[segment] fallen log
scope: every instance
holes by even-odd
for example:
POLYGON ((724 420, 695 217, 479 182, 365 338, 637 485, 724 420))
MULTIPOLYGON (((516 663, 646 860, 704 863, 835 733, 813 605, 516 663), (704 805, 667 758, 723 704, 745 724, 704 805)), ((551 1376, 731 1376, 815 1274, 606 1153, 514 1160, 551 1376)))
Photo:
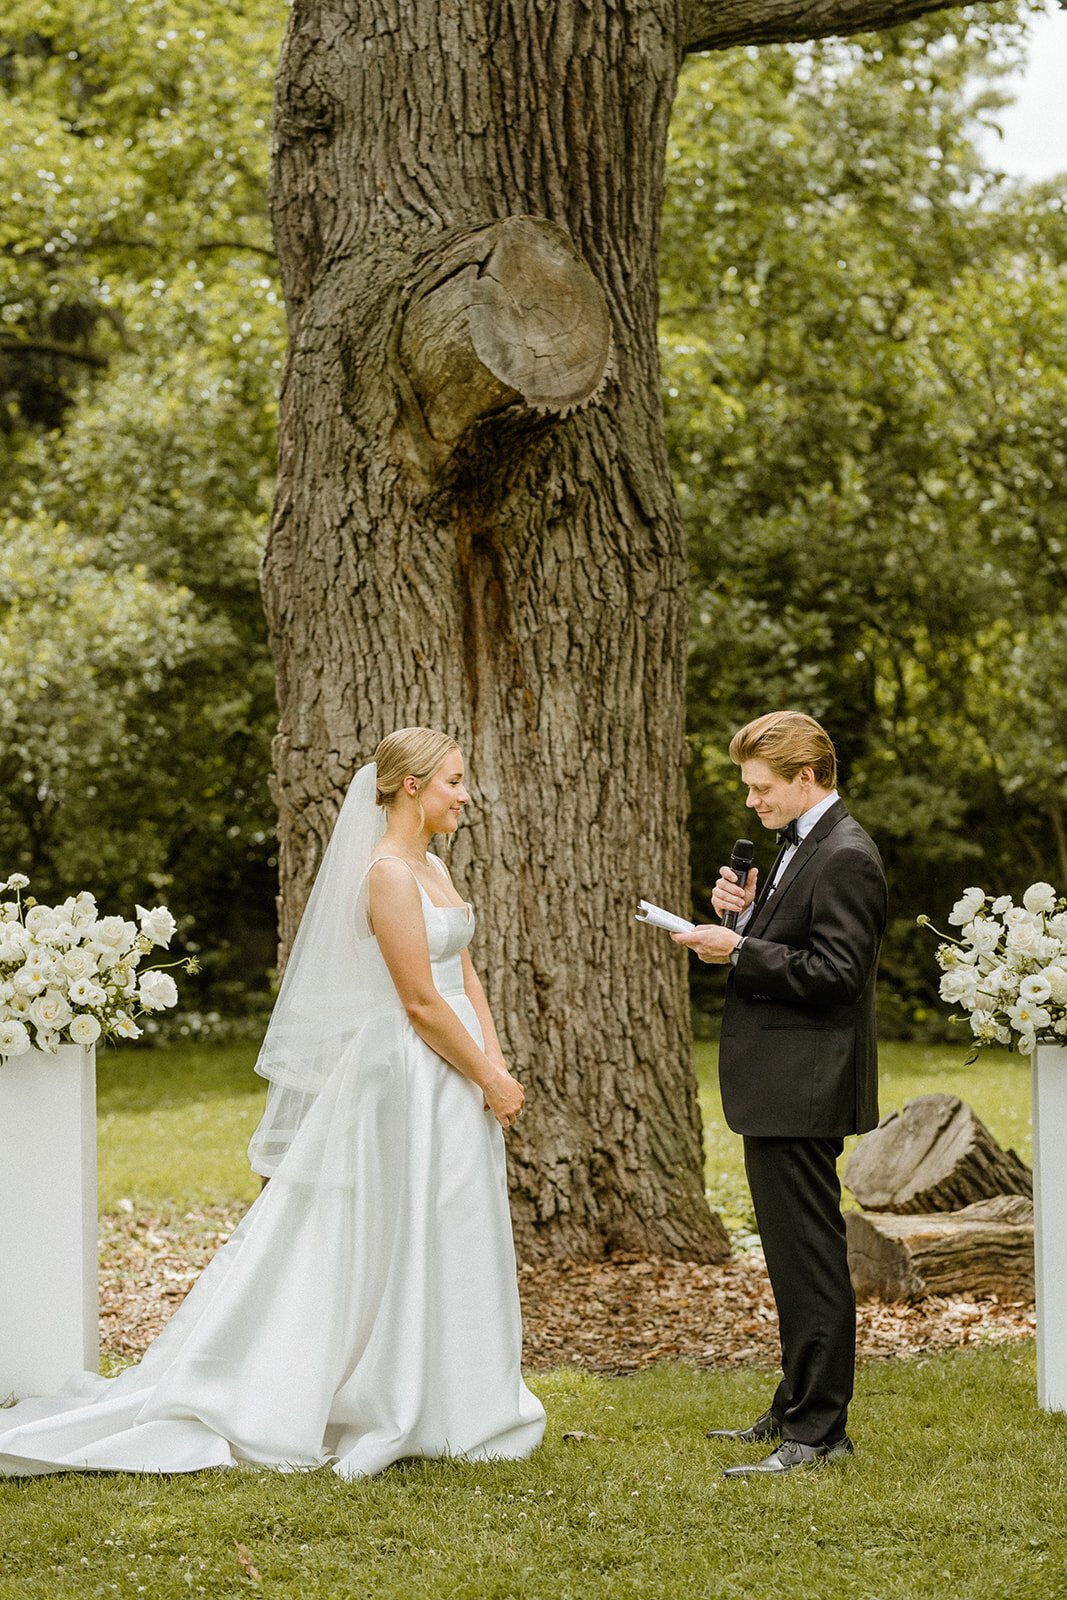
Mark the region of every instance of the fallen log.
POLYGON ((849 1268, 858 1300, 915 1301, 930 1295, 972 1294, 978 1298, 1006 1301, 1032 1300, 1034 1293, 1034 1236, 1032 1203, 1023 1196, 1014 1195, 985 1200, 952 1212, 918 1216, 852 1211, 845 1213, 849 1268))
POLYGON ((960 1210, 981 1200, 1001 1195, 1019 1195, 1032 1198, 1032 1172, 1012 1150, 1004 1150, 969 1106, 952 1094, 928 1094, 911 1099, 901 1111, 888 1113, 856 1148, 845 1169, 844 1182, 864 1211, 919 1214, 960 1210))

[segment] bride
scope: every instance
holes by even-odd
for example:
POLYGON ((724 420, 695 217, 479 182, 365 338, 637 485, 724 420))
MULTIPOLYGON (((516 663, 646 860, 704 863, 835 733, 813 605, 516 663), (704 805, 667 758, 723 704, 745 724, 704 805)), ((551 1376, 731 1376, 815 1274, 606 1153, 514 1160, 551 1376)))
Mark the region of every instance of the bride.
POLYGON ((82 1373, 54 1397, 29 1399, 0 1414, 0 1474, 17 1475, 64 1471, 182 1472, 247 1463, 299 1469, 329 1464, 344 1478, 361 1478, 405 1457, 517 1458, 530 1454, 542 1440, 546 1415, 520 1375, 521 1331, 502 1133, 523 1110, 524 1090, 508 1072, 483 991, 468 954, 475 917, 429 846, 434 835, 454 833, 467 802, 462 755, 452 738, 432 730, 408 727, 388 736, 351 783, 306 907, 256 1067, 270 1082, 265 1112, 249 1146, 253 1169, 271 1180, 139 1364, 108 1380, 82 1373))

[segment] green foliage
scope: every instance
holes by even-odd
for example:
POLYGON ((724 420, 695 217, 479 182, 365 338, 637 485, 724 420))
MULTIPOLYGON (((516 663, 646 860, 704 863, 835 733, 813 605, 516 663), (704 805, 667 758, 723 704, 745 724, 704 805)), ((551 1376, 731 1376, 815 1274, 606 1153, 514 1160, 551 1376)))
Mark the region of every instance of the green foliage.
POLYGON ((827 721, 840 750, 847 794, 885 852, 895 916, 883 963, 897 996, 897 1021, 930 1016, 934 974, 911 929, 916 912, 947 902, 966 881, 1014 889, 1037 876, 1063 878, 1066 725, 1055 683, 1064 669, 1067 600, 1061 488, 1067 467, 1067 248, 1059 193, 1016 188, 982 170, 970 141, 977 114, 996 110, 995 86, 975 95, 975 76, 1009 61, 1019 29, 991 13, 940 17, 885 36, 696 60, 685 69, 669 147, 662 332, 669 444, 690 539, 693 597, 690 686, 694 868, 698 904, 703 904, 732 837, 745 831, 738 780, 724 753, 732 730, 772 706, 798 706, 827 721))
POLYGON ((243 982, 262 982, 273 959, 273 809, 265 782, 277 707, 256 576, 273 483, 275 402, 285 332, 266 215, 267 119, 282 17, 263 0, 209 8, 144 0, 96 0, 88 5, 18 3, 5 13, 6 54, 0 63, 0 182, 11 199, 0 225, 0 387, 6 395, 6 447, 0 435, 0 479, 10 515, 0 607, 0 769, 11 808, 0 813, 0 858, 30 871, 41 894, 90 883, 102 900, 171 896, 190 948, 204 949, 204 983, 217 1003, 243 982))

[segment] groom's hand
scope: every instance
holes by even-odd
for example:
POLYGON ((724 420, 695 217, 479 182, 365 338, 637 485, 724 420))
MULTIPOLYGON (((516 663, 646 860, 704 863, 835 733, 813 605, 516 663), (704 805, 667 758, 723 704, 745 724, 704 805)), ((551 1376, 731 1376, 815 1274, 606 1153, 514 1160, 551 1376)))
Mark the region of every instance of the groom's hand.
POLYGON ((695 951, 701 961, 711 964, 727 964, 731 952, 740 941, 741 935, 732 930, 712 924, 699 926, 687 933, 671 933, 670 937, 675 941, 695 951))
POLYGON ((737 875, 729 866, 723 866, 711 896, 714 908, 721 918, 729 912, 734 912, 739 916, 753 904, 756 894, 758 875, 758 869, 753 868, 747 873, 744 885, 739 885, 737 875))

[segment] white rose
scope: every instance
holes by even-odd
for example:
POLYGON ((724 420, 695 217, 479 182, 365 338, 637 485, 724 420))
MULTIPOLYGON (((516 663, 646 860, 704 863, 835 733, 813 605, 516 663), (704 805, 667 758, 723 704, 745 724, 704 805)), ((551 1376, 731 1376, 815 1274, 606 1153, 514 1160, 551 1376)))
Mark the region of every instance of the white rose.
POLYGON ((87 1047, 95 1043, 101 1032, 101 1026, 99 1022, 94 1016, 87 1014, 82 1014, 74 1017, 69 1027, 69 1033, 72 1041, 80 1046, 87 1047))
POLYGON ((148 910, 138 905, 136 911, 140 924, 141 932, 157 946, 167 947, 176 929, 176 921, 166 907, 158 907, 148 910))
POLYGON ((59 919, 53 909, 39 904, 30 908, 27 912, 24 920, 26 929, 33 935, 46 931, 55 926, 59 919))
POLYGON ((89 977, 78 979, 70 984, 68 990, 69 998, 75 1005, 93 1007, 102 1005, 107 997, 104 989, 92 982, 89 977))
POLYGON ((1030 925, 1037 931, 1042 931, 1044 925, 1041 917, 1025 907, 1012 906, 1005 914, 1003 918, 1005 925, 1009 928, 1021 925, 1030 925))
POLYGON ((58 989, 50 988, 33 1000, 30 1009, 31 1020, 40 1029, 59 1031, 68 1025, 72 1018, 73 1012, 66 998, 58 989))
POLYGON ((972 921, 985 904, 985 892, 979 888, 973 887, 965 890, 963 896, 954 905, 948 917, 948 921, 950 925, 962 926, 972 921))
POLYGON ((1036 913, 1049 913, 1054 909, 1057 897, 1056 892, 1053 886, 1040 880, 1026 889, 1023 896, 1023 903, 1027 910, 1036 913))
POLYGON ((982 954, 991 954, 997 947, 1002 931, 998 924, 985 918, 977 918, 963 927, 963 939, 982 954))
POLYGON ((1003 895, 993 900, 991 908, 994 915, 1002 917, 1012 906, 1013 902, 1010 895, 1003 895))
POLYGON ((958 968, 943 975, 940 982, 940 997, 948 1004, 961 1004, 968 1008, 974 1004, 978 975, 968 968, 958 968))
POLYGON ((1006 950, 1015 955, 1036 956, 1039 946, 1039 942, 1043 937, 1031 922, 1020 922, 1009 927, 1006 939, 1006 950))
POLYGON ((11 1019, 0 1023, 0 1056, 16 1057, 23 1054, 31 1048, 31 1036, 24 1024, 17 1020, 11 1019))
POLYGON ((11 961, 23 959, 32 942, 31 935, 19 924, 4 924, 0 936, 0 961, 11 961))
POLYGON ((109 952, 122 953, 130 948, 137 934, 136 925, 117 916, 111 916, 98 920, 89 930, 91 937, 91 947, 109 952))
POLYGON ((1051 997, 1051 985, 1043 972, 1024 978, 1019 987, 1019 999, 1028 1003, 1040 1006, 1051 997))
POLYGON ((97 972, 97 959, 91 951, 83 947, 77 947, 68 951, 59 959, 58 968, 70 981, 91 977, 97 972))
POLYGON ((174 1006, 178 999, 178 991, 173 979, 168 974, 157 971, 151 971, 139 977, 138 998, 142 1007, 151 1010, 161 1010, 174 1006))
POLYGON ((1067 912, 1060 912, 1048 918, 1046 922, 1046 930, 1049 935, 1067 943, 1067 912))

